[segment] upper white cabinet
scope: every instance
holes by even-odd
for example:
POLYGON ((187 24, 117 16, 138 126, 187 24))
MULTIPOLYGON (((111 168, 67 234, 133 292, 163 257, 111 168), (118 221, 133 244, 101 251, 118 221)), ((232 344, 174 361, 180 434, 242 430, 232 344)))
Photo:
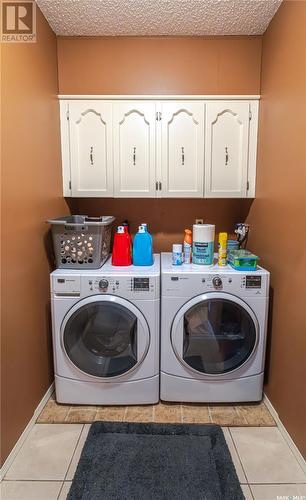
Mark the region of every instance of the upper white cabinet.
POLYGON ((81 100, 70 102, 67 110, 69 142, 71 185, 71 196, 102 196, 109 197, 113 196, 113 171, 112 164, 113 160, 112 135, 112 105, 110 102, 81 100))
POLYGON ((249 124, 251 116, 250 111, 250 106, 248 102, 222 101, 218 102, 209 102, 206 106, 206 126, 205 143, 206 147, 205 158, 205 197, 246 197, 247 193, 248 169, 249 129, 249 124))
POLYGON ((114 197, 155 197, 156 189, 156 150, 155 146, 156 126, 156 107, 154 102, 126 101, 128 102, 114 102, 113 109, 114 126, 113 130, 114 148, 114 197))
POLYGON ((147 96, 143 98, 114 97, 100 98, 82 97, 74 98, 61 98, 61 130, 64 195, 76 197, 144 197, 206 198, 255 197, 258 109, 258 99, 239 96, 205 97, 173 98, 147 96))
POLYGON ((204 152, 204 102, 183 101, 181 102, 161 102, 161 169, 161 195, 165 197, 203 197, 204 152))

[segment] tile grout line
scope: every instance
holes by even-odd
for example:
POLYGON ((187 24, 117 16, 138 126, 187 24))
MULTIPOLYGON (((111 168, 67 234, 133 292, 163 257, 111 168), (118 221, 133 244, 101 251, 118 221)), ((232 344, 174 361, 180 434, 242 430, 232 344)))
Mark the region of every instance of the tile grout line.
POLYGON ((80 432, 79 436, 74 449, 68 466, 64 477, 63 481, 65 481, 70 467, 74 456, 78 445, 80 441, 81 437, 83 433, 85 424, 82 424, 82 428, 80 432))
POLYGON ((210 422, 211 423, 213 424, 213 420, 210 407, 208 404, 208 411, 210 422))
POLYGON ((97 413, 98 415, 99 406, 96 406, 96 411, 92 420, 90 423, 91 424, 95 422, 96 421, 97 413))
POLYGON ((235 450, 236 452, 240 463, 246 480, 247 482, 247 484, 249 484, 247 475, 245 469, 243 465, 242 460, 239 453, 237 448, 236 445, 235 441, 231 432, 231 427, 228 427, 230 436, 235 450))
POLYGON ((244 485, 245 487, 246 485, 250 493, 251 497, 252 500, 256 500, 251 489, 250 485, 248 483, 244 485))
POLYGON ((59 500, 64 486, 64 481, 63 481, 60 488, 57 498, 57 500, 59 500))
POLYGON ((121 421, 124 422, 126 422, 126 418, 128 409, 128 406, 126 406, 124 411, 123 416, 121 421))
POLYGON ((70 412, 72 408, 71 406, 70 406, 66 415, 64 419, 64 423, 68 423, 68 419, 67 421, 70 412))
MULTIPOLYGON (((248 426, 249 425, 246 417, 242 412, 242 417, 245 423, 245 426, 248 426)), ((235 406, 233 407, 235 411, 238 418, 239 419, 241 418, 239 413, 238 410, 237 406, 235 406)))

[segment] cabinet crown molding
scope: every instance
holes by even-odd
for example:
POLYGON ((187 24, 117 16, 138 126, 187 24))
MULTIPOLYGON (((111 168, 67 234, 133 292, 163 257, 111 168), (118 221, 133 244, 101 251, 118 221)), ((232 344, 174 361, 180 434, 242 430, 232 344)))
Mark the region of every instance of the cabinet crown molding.
POLYGON ((99 100, 150 100, 160 101, 161 100, 174 100, 178 101, 185 100, 246 100, 258 100, 262 97, 259 95, 249 95, 245 94, 237 95, 212 95, 214 94, 206 95, 151 95, 114 95, 92 94, 85 95, 85 94, 80 95, 74 94, 59 94, 58 97, 59 100, 79 100, 81 99, 88 100, 86 99, 99 100))

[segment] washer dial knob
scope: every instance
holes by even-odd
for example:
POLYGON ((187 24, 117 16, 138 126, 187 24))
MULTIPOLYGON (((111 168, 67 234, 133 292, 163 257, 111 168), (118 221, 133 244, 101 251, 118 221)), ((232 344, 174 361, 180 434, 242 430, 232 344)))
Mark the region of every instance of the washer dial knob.
POLYGON ((109 284, 108 280, 104 279, 101 279, 99 282, 99 288, 103 290, 107 289, 109 284))
POLYGON ((222 280, 219 276, 215 276, 212 281, 215 288, 221 288, 222 286, 222 280))

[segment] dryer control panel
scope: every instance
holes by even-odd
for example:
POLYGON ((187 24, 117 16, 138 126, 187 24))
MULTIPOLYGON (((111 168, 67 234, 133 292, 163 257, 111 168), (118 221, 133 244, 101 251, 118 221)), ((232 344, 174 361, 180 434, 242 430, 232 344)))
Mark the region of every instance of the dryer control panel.
POLYGON ((76 296, 85 297, 96 294, 110 294, 120 296, 129 299, 152 299, 159 298, 160 293, 159 276, 120 277, 105 275, 88 275, 76 276, 64 274, 60 276, 53 275, 51 281, 51 292, 58 296, 76 296))
POLYGON ((255 296, 261 296, 265 297, 268 295, 269 279, 269 274, 246 274, 242 273, 234 274, 218 272, 219 273, 191 274, 184 273, 172 274, 167 273, 162 275, 162 296, 192 297, 202 293, 216 291, 230 293, 240 297, 255 296))

